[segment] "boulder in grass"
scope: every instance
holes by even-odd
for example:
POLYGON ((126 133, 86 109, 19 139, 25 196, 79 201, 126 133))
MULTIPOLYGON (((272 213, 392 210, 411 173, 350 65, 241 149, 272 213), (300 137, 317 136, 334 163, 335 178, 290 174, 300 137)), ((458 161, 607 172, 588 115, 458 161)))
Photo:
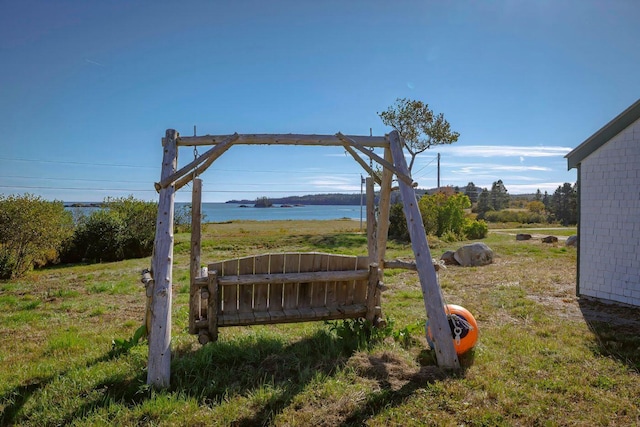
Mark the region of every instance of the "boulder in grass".
POLYGON ((486 244, 479 242, 466 245, 459 248, 455 251, 454 256, 455 260, 461 265, 465 267, 472 266, 481 266, 491 264, 493 261, 493 252, 486 244))
POLYGON ((545 243, 556 243, 558 242, 558 238, 555 236, 547 236, 543 238, 542 237, 542 242, 545 243))
POLYGON ((529 240, 533 237, 532 236, 531 234, 524 233, 520 233, 516 235, 516 240, 518 241, 522 241, 529 240))
POLYGON ((578 241, 578 236, 576 235, 571 235, 573 236, 569 236, 566 241, 566 246, 570 246, 577 247, 578 241))
POLYGON ((444 262, 445 265, 458 265, 458 263, 455 258, 454 256, 455 252, 453 251, 446 251, 446 252, 442 254, 440 260, 444 262))

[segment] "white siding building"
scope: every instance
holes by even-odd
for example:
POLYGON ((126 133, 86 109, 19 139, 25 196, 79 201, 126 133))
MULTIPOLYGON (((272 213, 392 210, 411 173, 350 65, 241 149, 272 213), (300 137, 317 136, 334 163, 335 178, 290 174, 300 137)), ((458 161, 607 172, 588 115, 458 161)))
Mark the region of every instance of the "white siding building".
POLYGON ((578 168, 578 237, 578 266, 577 295, 590 297, 606 302, 618 302, 640 307, 640 99, 585 141, 567 155, 569 169, 578 168))

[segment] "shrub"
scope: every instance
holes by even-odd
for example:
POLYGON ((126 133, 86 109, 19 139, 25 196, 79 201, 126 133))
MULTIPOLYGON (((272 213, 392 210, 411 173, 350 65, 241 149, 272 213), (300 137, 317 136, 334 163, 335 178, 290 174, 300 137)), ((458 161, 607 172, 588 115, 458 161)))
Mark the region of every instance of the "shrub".
POLYGON ((547 217, 542 213, 538 213, 526 211, 502 210, 500 211, 489 211, 484 214, 484 219, 488 222, 514 222, 523 224, 542 223, 547 222, 547 217))
POLYGON ((157 205, 152 202, 146 202, 134 199, 132 195, 127 198, 106 199, 104 208, 93 212, 88 216, 80 218, 73 237, 66 245, 63 257, 63 262, 72 262, 87 261, 92 262, 111 261, 148 256, 152 253, 155 236, 155 229, 157 213, 157 205))
POLYGON ((402 241, 410 241, 409 231, 408 233, 406 218, 404 214, 403 203, 395 203, 390 208, 389 222, 390 221, 388 233, 390 237, 402 241))
POLYGON ((468 239, 480 239, 485 238, 488 234, 488 226, 485 221, 481 220, 474 220, 472 221, 468 221, 464 228, 464 233, 468 239))
MULTIPOLYGON (((440 192, 433 195, 425 195, 418 201, 418 205, 424 226, 427 235, 436 236, 442 240, 448 242, 463 240, 466 233, 465 228, 470 221, 465 211, 472 206, 468 196, 461 193, 450 193, 440 192)), ((389 236, 399 240, 410 241, 402 204, 395 204, 391 207, 390 218, 389 236)))
POLYGON ((440 192, 433 195, 425 195, 420 199, 418 203, 427 234, 434 234, 439 237, 447 235, 446 241, 450 241, 455 236, 459 236, 454 240, 459 240, 463 233, 463 229, 467 221, 465 210, 471 207, 469 197, 461 193, 447 194, 440 192))
POLYGON ((127 198, 107 199, 106 202, 107 210, 113 212, 122 219, 123 227, 121 234, 121 243, 124 258, 138 258, 150 255, 152 253, 155 237, 155 230, 157 215, 157 204, 153 202, 146 202, 134 199, 132 195, 127 198))
POLYGON ((78 228, 76 234, 77 238, 76 243, 79 248, 83 258, 90 262, 113 261, 124 259, 123 242, 123 235, 124 223, 118 214, 104 210, 99 210, 92 213, 78 228))
POLYGON ((174 233, 191 232, 192 207, 191 204, 186 204, 179 207, 176 207, 174 213, 174 233))
POLYGON ((35 266, 42 266, 49 262, 57 261, 62 244, 73 233, 73 219, 71 213, 65 211, 62 202, 56 201, 50 202, 29 194, 21 196, 8 196, 0 195, 0 278, 6 279, 19 277, 35 266))

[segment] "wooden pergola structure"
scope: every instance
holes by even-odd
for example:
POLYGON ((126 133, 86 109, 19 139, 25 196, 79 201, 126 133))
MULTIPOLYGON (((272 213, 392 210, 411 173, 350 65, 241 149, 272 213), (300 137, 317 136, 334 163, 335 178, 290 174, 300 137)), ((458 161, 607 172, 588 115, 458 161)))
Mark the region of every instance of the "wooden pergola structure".
MULTIPOLYGON (((374 180, 380 187, 379 218, 375 218, 373 197, 368 198, 367 212, 369 265, 381 272, 385 267, 392 268, 393 264, 384 260, 389 222, 389 212, 393 175, 397 178, 415 258, 415 267, 418 273, 438 365, 443 368, 456 370, 460 367, 442 297, 414 190, 414 185, 404 157, 403 142, 397 130, 385 136, 349 136, 338 133, 334 135, 260 134, 210 135, 186 137, 180 136, 174 129, 168 129, 162 143, 164 152, 160 181, 154 185, 159 193, 158 214, 150 277, 145 281, 147 288, 147 327, 149 346, 147 383, 160 388, 168 387, 170 382, 172 281, 174 200, 176 191, 193 180, 191 256, 190 268, 192 288, 190 308, 195 306, 200 297, 193 296, 199 285, 207 296, 215 281, 215 273, 211 273, 208 283, 200 277, 200 234, 202 181, 197 177, 233 145, 342 146, 363 168, 371 176, 367 180, 367 192, 373 194, 374 180), (214 146, 184 167, 177 168, 178 146, 206 146, 214 146), (378 177, 360 154, 379 164, 383 169, 382 176, 378 177), (384 157, 377 156, 370 148, 384 148, 384 157)), ((198 323, 190 309, 189 328, 191 333, 197 333, 198 323)), ((267 283, 267 279, 258 276, 256 283, 267 283)), ((372 308, 368 307, 367 318, 371 318, 372 308)), ((320 280, 316 275, 304 280, 320 280)), ((210 315, 206 323, 214 321, 210 315)), ((366 303, 371 306, 372 296, 366 303)), ((300 321, 309 320, 303 316, 300 321)), ((331 278, 336 281, 335 274, 331 278)))

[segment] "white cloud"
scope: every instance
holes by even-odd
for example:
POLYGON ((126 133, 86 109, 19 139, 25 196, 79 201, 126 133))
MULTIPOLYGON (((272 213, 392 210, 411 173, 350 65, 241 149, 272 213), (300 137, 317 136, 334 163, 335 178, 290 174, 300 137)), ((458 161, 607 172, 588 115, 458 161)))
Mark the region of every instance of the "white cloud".
POLYGON ((447 166, 452 173, 465 174, 475 174, 479 172, 504 171, 513 172, 526 172, 530 171, 537 172, 548 172, 553 170, 547 167, 541 166, 504 165, 496 164, 468 164, 456 163, 454 164, 448 163, 447 166))
POLYGON ((551 195, 558 187, 563 185, 565 183, 557 182, 540 182, 542 183, 528 184, 513 184, 506 186, 510 194, 518 194, 535 193, 539 188, 542 193, 546 191, 551 195))
POLYGON ((550 157, 563 156, 573 149, 566 147, 540 146, 511 146, 489 145, 477 145, 465 146, 448 145, 437 147, 438 152, 446 153, 457 156, 471 157, 475 156, 480 157, 550 157))
POLYGON ((337 176, 318 176, 308 180, 308 185, 314 187, 318 190, 339 192, 346 191, 351 191, 356 192, 360 191, 360 177, 356 180, 352 179, 336 177, 337 176))

